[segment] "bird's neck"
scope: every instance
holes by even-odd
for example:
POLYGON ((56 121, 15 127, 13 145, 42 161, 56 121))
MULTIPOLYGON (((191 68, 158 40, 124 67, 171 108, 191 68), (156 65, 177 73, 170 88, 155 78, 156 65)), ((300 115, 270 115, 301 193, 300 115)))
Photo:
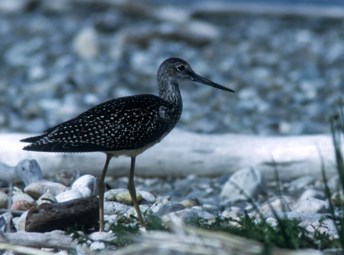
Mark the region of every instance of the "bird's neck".
POLYGON ((164 100, 176 106, 181 106, 182 104, 181 94, 179 89, 179 85, 177 81, 177 80, 171 78, 160 80, 158 77, 159 91, 159 96, 164 100))

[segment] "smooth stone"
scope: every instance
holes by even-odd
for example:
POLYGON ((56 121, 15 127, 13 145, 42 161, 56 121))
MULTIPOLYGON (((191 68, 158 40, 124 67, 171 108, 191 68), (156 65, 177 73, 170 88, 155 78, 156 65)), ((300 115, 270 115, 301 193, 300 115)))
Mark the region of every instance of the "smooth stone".
POLYGON ((114 201, 104 201, 104 214, 112 215, 113 214, 117 214, 122 215, 126 214, 129 210, 133 210, 132 206, 131 206, 121 203, 114 201))
POLYGON ((210 213, 199 209, 193 208, 188 208, 181 210, 170 213, 163 216, 162 219, 164 222, 168 222, 174 217, 180 218, 183 222, 192 222, 190 221, 201 219, 210 221, 215 219, 215 217, 214 215, 210 213))
POLYGON ((66 190, 67 190, 67 187, 62 184, 50 181, 43 180, 43 181, 32 183, 27 186, 24 188, 24 192, 25 192, 34 198, 37 199, 48 191, 55 196, 56 196, 66 190))
POLYGON ((152 206, 151 208, 152 212, 158 216, 161 216, 185 209, 185 207, 183 204, 175 202, 169 202, 165 204, 161 204, 156 206, 152 206))
POLYGON ((197 200, 193 199, 185 199, 179 203, 181 204, 186 208, 191 208, 195 206, 198 206, 199 204, 197 200))
POLYGON ((310 233, 315 233, 315 232, 320 234, 329 235, 329 238, 338 239, 338 234, 336 226, 333 221, 332 219, 326 219, 322 220, 312 221, 306 220, 302 221, 299 225, 300 226, 307 230, 310 233))
MULTIPOLYGON (((291 197, 287 196, 276 196, 269 199, 260 206, 259 209, 260 213, 267 217, 275 214, 271 211, 273 210, 278 213, 279 212, 289 212, 295 203, 293 199, 291 197)), ((255 210, 253 213, 256 214, 255 210)))
POLYGON ((97 56, 99 52, 98 40, 98 36, 96 31, 94 28, 90 27, 85 27, 77 34, 73 41, 73 47, 74 51, 78 54, 79 57, 86 59, 91 59, 97 56))
POLYGON ((57 180, 61 183, 66 186, 71 186, 74 182, 76 179, 80 177, 80 171, 78 170, 73 169, 71 170, 63 169, 59 171, 57 175, 57 180))
POLYGON ((228 209, 226 209, 219 215, 226 219, 230 219, 230 224, 238 227, 241 225, 236 221, 239 221, 244 214, 244 210, 238 207, 232 207, 228 209))
POLYGON ((313 189, 308 189, 304 191, 301 195, 298 200, 302 200, 310 198, 323 199, 324 199, 324 193, 320 191, 313 189))
POLYGON ((332 202, 334 206, 343 206, 344 202, 344 196, 342 191, 341 190, 336 192, 335 192, 331 194, 331 202, 332 202))
POLYGON ((91 251, 92 250, 94 251, 101 250, 102 250, 106 248, 106 246, 104 242, 99 241, 95 241, 91 243, 89 247, 91 251))
POLYGON ((29 185, 31 183, 37 182, 43 180, 42 172, 40 167, 37 161, 35 160, 29 160, 26 159, 19 161, 15 168, 16 173, 20 179, 24 182, 25 186, 29 185))
POLYGON ((34 202, 30 202, 25 200, 17 200, 12 203, 11 210, 18 211, 25 211, 29 210, 35 206, 35 203, 34 202))
POLYGON ((29 210, 27 210, 18 217, 13 218, 12 221, 17 231, 25 231, 26 215, 27 217, 28 211, 29 210))
POLYGON ((114 240, 116 236, 115 235, 114 233, 110 232, 102 232, 96 231, 98 232, 94 232, 88 235, 89 236, 87 237, 93 241, 103 241, 110 242, 114 240))
POLYGON ((149 192, 143 190, 139 190, 138 192, 142 197, 143 200, 149 203, 154 203, 156 200, 155 196, 149 192))
POLYGON ((44 194, 36 201, 37 205, 40 205, 46 203, 52 204, 57 202, 56 197, 48 191, 44 194))
POLYGON ((306 189, 307 187, 312 185, 315 181, 315 178, 311 176, 304 176, 299 178, 298 178, 289 183, 288 188, 289 192, 298 192, 298 191, 306 189))
POLYGON ((259 171, 255 169, 251 168, 247 168, 236 172, 232 175, 230 177, 223 187, 219 197, 227 199, 227 201, 233 203, 242 200, 247 200, 247 197, 254 198, 257 196, 262 185, 262 177, 259 171))
MULTIPOLYGON (((128 205, 132 205, 132 200, 129 191, 125 189, 114 189, 107 191, 104 195, 104 199, 108 201, 115 201, 128 205)), ((141 191, 136 191, 137 201, 140 202, 143 198, 140 192, 141 191)))
POLYGON ((309 197, 307 198, 298 200, 296 204, 293 207, 293 211, 305 213, 323 213, 328 212, 329 208, 329 206, 327 202, 316 198, 309 197))
POLYGON ((32 197, 25 193, 16 190, 12 196, 12 201, 11 210, 25 211, 31 209, 36 203, 34 199, 32 197))
POLYGON ((93 176, 88 174, 80 177, 72 184, 71 188, 72 190, 80 192, 82 195, 82 197, 88 197, 94 194, 97 182, 96 178, 93 176))
POLYGON ((7 208, 8 204, 8 200, 9 196, 5 193, 1 191, 0 192, 0 208, 7 208))
POLYGON ((11 213, 8 211, 0 215, 0 230, 3 234, 6 231, 8 224, 12 219, 12 213, 11 213))
POLYGON ((83 197, 82 193, 81 193, 77 190, 67 190, 63 192, 62 192, 55 197, 56 201, 59 203, 69 201, 74 199, 81 198, 83 197))

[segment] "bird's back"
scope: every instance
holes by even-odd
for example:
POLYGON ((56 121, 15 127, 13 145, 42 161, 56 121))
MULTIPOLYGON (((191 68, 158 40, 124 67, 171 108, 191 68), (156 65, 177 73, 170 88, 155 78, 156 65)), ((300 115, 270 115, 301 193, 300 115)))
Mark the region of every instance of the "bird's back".
POLYGON ((24 150, 52 152, 86 152, 101 151, 105 152, 118 151, 126 151, 139 150, 153 145, 161 140, 167 133, 171 131, 179 119, 182 111, 182 106, 175 106, 154 95, 137 95, 110 100, 94 107, 73 119, 62 123, 45 131, 42 135, 26 138, 21 141, 32 143, 24 148, 24 150))

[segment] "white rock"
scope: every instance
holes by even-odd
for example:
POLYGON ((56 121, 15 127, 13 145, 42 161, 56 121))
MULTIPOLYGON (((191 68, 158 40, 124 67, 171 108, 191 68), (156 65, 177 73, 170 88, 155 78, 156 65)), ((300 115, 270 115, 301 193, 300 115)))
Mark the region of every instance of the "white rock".
POLYGON ((98 54, 99 50, 98 41, 98 37, 97 33, 95 29, 91 27, 86 27, 81 30, 74 39, 73 44, 73 48, 76 53, 81 57, 86 59, 90 59, 96 57, 98 54))
POLYGON ((75 199, 82 198, 83 196, 79 191, 75 190, 67 190, 63 192, 62 192, 55 197, 57 202, 59 203, 69 201, 75 199))
POLYGON ((12 223, 13 221, 14 227, 15 227, 17 231, 25 231, 26 216, 27 216, 28 211, 24 211, 26 212, 22 213, 20 217, 13 218, 12 223))
POLYGON ((281 212, 289 212, 294 204, 295 204, 294 200, 291 197, 287 196, 277 196, 271 198, 267 201, 262 204, 259 209, 260 213, 267 217, 268 216, 273 215, 273 213, 271 210, 271 209, 278 213, 281 212))
POLYGON ((329 207, 327 202, 324 201, 319 199, 309 197, 309 198, 298 200, 296 204, 294 205, 293 210, 293 211, 305 213, 322 213, 327 212, 329 207))
POLYGON ((88 197, 94 194, 96 185, 97 182, 95 177, 91 175, 87 174, 80 177, 73 183, 71 189, 75 191, 78 191, 82 196, 83 197, 88 197))
POLYGON ((40 205, 44 203, 51 203, 49 204, 55 203, 57 202, 56 197, 48 191, 44 194, 36 201, 37 205, 40 205))
POLYGON ((137 192, 142 196, 143 200, 144 200, 150 203, 154 203, 155 201, 155 196, 149 192, 141 190, 137 192))
POLYGON ((317 190, 312 189, 308 189, 304 191, 301 195, 298 200, 303 200, 308 198, 312 198, 323 199, 324 197, 324 193, 317 190))
POLYGON ((242 200, 247 200, 247 196, 251 198, 255 198, 258 194, 259 189, 262 184, 262 178, 260 172, 255 169, 250 168, 246 168, 237 172, 233 174, 225 184, 220 194, 221 198, 226 198, 230 202, 234 202, 242 200))
POLYGON ((47 192, 49 192, 55 196, 64 191, 67 190, 67 187, 62 184, 50 181, 43 180, 43 181, 32 183, 27 186, 24 188, 24 192, 28 193, 31 196, 37 199, 41 196, 47 192))
POLYGON ((30 183, 37 182, 43 180, 42 172, 40 167, 37 161, 35 160, 29 160, 26 159, 19 161, 15 168, 16 173, 20 179, 24 182, 25 186, 29 185, 30 183))
POLYGON ((100 232, 99 231, 91 233, 88 237, 93 241, 103 241, 110 242, 114 240, 115 238, 115 234, 111 232, 100 232))

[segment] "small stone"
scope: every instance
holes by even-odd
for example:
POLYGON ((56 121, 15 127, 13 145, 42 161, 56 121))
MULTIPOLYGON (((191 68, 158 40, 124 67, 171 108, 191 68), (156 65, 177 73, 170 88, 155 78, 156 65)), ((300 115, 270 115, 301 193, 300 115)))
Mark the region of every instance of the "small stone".
POLYGON ((88 237, 93 241, 101 241, 110 242, 114 240, 115 238, 115 234, 111 232, 100 232, 99 231, 91 233, 88 237))
POLYGON ((149 192, 141 190, 137 192, 142 196, 142 198, 143 200, 149 203, 154 203, 155 201, 155 196, 149 192))
POLYGON ((191 208, 195 206, 198 206, 199 205, 198 201, 197 201, 193 199, 186 199, 180 202, 180 204, 181 204, 186 208, 191 208))
POLYGON ((40 205, 46 203, 52 204, 57 202, 56 197, 52 194, 49 192, 47 192, 44 194, 36 201, 37 205, 40 205))
POLYGON ((234 173, 225 184, 220 194, 221 198, 227 198, 229 202, 236 202, 242 200, 247 200, 247 197, 254 198, 258 195, 258 192, 261 187, 262 183, 262 178, 260 172, 255 169, 251 168, 247 168, 234 173))
POLYGON ((183 222, 191 222, 195 220, 196 219, 201 219, 209 221, 211 221, 215 219, 215 217, 214 215, 199 209, 193 208, 188 208, 174 212, 168 214, 163 216, 162 219, 165 222, 169 221, 171 217, 176 217, 180 218, 183 222))
POLYGON ((96 241, 94 242, 92 242, 90 246, 90 250, 102 250, 106 248, 106 244, 105 246, 104 242, 96 241))
POLYGON ((35 160, 30 160, 24 159, 26 160, 22 160, 16 165, 15 170, 19 178, 24 182, 25 186, 29 185, 31 183, 41 181, 43 178, 41 169, 37 161, 35 160))
POLYGON ((57 202, 59 203, 69 201, 75 199, 81 198, 84 196, 77 190, 67 190, 65 191, 60 193, 55 197, 57 202))
POLYGON ((98 41, 98 37, 97 33, 95 29, 91 27, 86 27, 81 30, 74 39, 73 44, 73 48, 76 53, 82 58, 86 59, 90 59, 95 57, 98 55, 99 51, 98 41))
POLYGON ((19 216, 21 217, 14 217, 12 221, 17 231, 25 231, 25 227, 26 217, 28 213, 28 210, 26 211, 19 216))
POLYGON ((25 211, 29 210, 35 206, 35 203, 24 200, 18 200, 14 202, 13 201, 11 208, 11 210, 18 211, 25 211))
POLYGON ((168 202, 168 203, 154 207, 151 208, 152 212, 159 216, 165 215, 170 213, 182 210, 186 209, 185 208, 185 206, 183 204, 174 202, 168 202))
POLYGON ((66 190, 67 190, 67 187, 59 183, 54 182, 50 181, 42 180, 44 181, 36 182, 32 183, 27 186, 24 188, 24 192, 25 192, 34 198, 37 199, 48 191, 55 196, 56 196, 66 190))
MULTIPOLYGON (((132 202, 130 194, 128 190, 124 189, 113 189, 106 192, 105 192, 104 196, 105 200, 111 201, 115 201, 128 205, 132 205, 132 202)), ((138 191, 136 192, 137 200, 139 203, 142 199, 142 196, 140 192, 138 191)))
POLYGON ((94 194, 96 185, 97 182, 95 177, 91 175, 87 174, 80 177, 73 183, 71 189, 80 192, 82 195, 82 197, 88 197, 94 194))
POLYGON ((293 211, 305 213, 323 213, 328 212, 329 207, 327 202, 324 201, 316 198, 309 197, 307 198, 298 200, 298 201, 293 207, 293 211))
POLYGON ((273 212, 270 210, 274 210, 276 212, 287 212, 291 211, 291 207, 293 206, 295 202, 294 201, 291 197, 287 196, 278 196, 270 198, 268 201, 267 201, 263 203, 260 207, 260 211, 263 215, 267 217, 273 215, 273 212))
POLYGON ((80 175, 80 171, 75 169, 71 170, 70 170, 63 169, 59 171, 57 175, 57 180, 61 183, 66 186, 70 186, 80 175))
POLYGON ((113 214, 117 214, 122 215, 126 214, 129 210, 133 209, 132 207, 125 204, 113 201, 105 201, 104 204, 104 214, 112 215, 113 214))

